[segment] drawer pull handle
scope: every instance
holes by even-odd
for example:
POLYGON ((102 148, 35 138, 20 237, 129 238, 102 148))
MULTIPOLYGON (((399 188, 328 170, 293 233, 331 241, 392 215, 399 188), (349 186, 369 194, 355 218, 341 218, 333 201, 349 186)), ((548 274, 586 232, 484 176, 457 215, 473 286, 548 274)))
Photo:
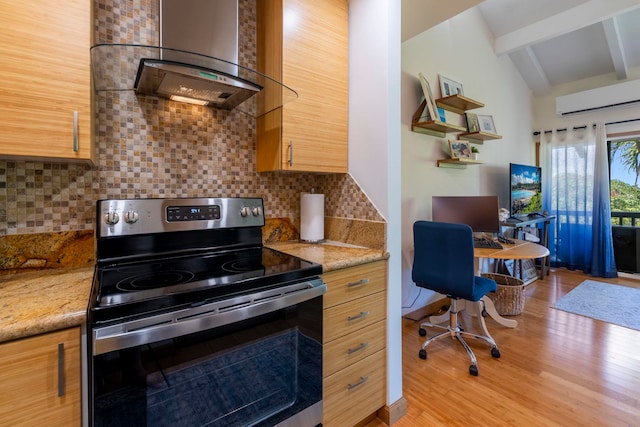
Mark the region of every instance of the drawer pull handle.
POLYGON ((293 166, 293 143, 291 140, 289 143, 289 162, 288 160, 289 166, 293 166))
POLYGON ((64 364, 64 343, 59 343, 58 346, 58 397, 64 396, 65 392, 64 364))
POLYGON ((77 153, 79 149, 79 125, 78 121, 79 121, 78 111, 74 111, 73 114, 73 151, 77 153))
POLYGON ((369 378, 366 376, 362 376, 364 377, 360 377, 360 379, 357 383, 353 384, 349 383, 348 386, 348 390, 351 390, 357 387, 362 385, 366 382, 367 382, 369 378))
POLYGON ((363 285, 368 283, 369 281, 369 279, 363 279, 356 282, 348 283, 347 287, 353 287, 363 285))
POLYGON ((363 318, 369 315, 371 313, 368 311, 363 311, 365 312, 360 312, 360 314, 354 316, 350 316, 348 317, 348 321, 353 321, 358 319, 363 318))
POLYGON ((350 349, 348 349, 348 354, 350 355, 354 353, 362 350, 368 346, 368 342, 362 342, 358 347, 350 349))

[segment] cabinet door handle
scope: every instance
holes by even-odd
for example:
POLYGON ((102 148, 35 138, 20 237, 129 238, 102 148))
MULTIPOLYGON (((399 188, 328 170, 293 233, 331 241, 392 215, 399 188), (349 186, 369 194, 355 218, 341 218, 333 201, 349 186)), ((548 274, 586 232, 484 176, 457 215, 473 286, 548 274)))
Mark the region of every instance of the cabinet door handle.
POLYGON ((79 150, 79 125, 78 123, 79 119, 78 115, 78 111, 74 111, 73 114, 73 151, 77 153, 79 150))
POLYGON ((289 166, 293 166, 293 143, 291 140, 289 143, 289 162, 288 160, 289 166))
POLYGON ((362 376, 359 381, 354 384, 349 383, 348 386, 348 390, 351 390, 363 384, 368 381, 369 378, 366 376, 362 376))
POLYGON ((58 346, 58 397, 64 396, 65 392, 64 364, 64 343, 59 343, 58 346))
POLYGON ((356 282, 352 282, 347 284, 347 287, 353 287, 363 285, 368 283, 369 281, 369 279, 363 279, 356 282))
POLYGON ((356 352, 360 351, 364 349, 368 346, 368 342, 364 342, 357 346, 358 347, 348 349, 348 355, 350 355, 356 352))
POLYGON ((361 312, 357 315, 348 317, 348 321, 351 321, 366 317, 367 316, 371 313, 368 311, 364 311, 362 312, 361 312))

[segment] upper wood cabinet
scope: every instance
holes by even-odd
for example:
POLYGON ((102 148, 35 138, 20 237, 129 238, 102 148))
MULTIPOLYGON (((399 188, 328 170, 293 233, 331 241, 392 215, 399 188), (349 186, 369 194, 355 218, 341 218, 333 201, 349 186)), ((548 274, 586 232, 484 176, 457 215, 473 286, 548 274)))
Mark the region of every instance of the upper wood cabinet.
POLYGON ((81 384, 80 327, 63 330, 0 344, 0 426, 80 426, 82 413, 81 396, 81 384))
MULTIPOLYGON (((258 70, 277 79, 298 93, 299 98, 261 116, 257 120, 257 168, 258 172, 278 170, 341 173, 347 173, 348 134, 348 5, 346 0, 257 0, 257 54, 258 70)), ((275 90, 261 95, 265 103, 270 97, 281 97, 275 90)))
POLYGON ((93 154, 91 108, 90 60, 91 26, 91 1, 81 0, 67 0, 63 2, 55 2, 40 0, 3 0, 0 4, 0 126, 0 156, 16 156, 28 158, 54 158, 80 160, 92 160, 93 154))

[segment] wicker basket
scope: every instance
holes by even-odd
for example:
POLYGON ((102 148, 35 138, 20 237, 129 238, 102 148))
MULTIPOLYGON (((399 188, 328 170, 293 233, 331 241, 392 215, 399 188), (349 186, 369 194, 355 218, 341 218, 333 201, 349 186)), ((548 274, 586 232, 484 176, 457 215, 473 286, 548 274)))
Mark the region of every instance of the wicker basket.
POLYGON ((497 285, 497 289, 495 293, 489 293, 488 296, 493 301, 497 311, 499 314, 505 316, 518 315, 522 313, 525 305, 524 284, 523 280, 508 275, 493 273, 483 273, 482 277, 488 278, 494 280, 497 285))

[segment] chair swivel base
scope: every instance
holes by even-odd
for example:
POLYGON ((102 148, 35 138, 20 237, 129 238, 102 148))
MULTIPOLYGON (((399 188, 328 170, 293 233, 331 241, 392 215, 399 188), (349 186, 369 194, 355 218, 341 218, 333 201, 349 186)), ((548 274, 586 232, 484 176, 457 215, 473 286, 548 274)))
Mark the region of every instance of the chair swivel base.
POLYGON ((484 310, 479 311, 483 314, 479 316, 481 326, 485 335, 480 335, 464 331, 457 319, 458 312, 454 299, 450 313, 450 323, 446 326, 432 324, 429 322, 421 323, 419 330, 420 336, 426 336, 427 332, 424 328, 424 326, 442 329, 445 331, 426 340, 419 352, 419 357, 426 360, 427 356, 426 347, 432 342, 449 337, 457 339, 465 349, 470 359, 471 363, 469 367, 469 373, 474 376, 478 376, 477 360, 473 352, 463 337, 465 336, 470 337, 484 341, 491 346, 491 356, 495 358, 500 358, 501 354, 495 342, 488 332, 484 319, 484 310))

